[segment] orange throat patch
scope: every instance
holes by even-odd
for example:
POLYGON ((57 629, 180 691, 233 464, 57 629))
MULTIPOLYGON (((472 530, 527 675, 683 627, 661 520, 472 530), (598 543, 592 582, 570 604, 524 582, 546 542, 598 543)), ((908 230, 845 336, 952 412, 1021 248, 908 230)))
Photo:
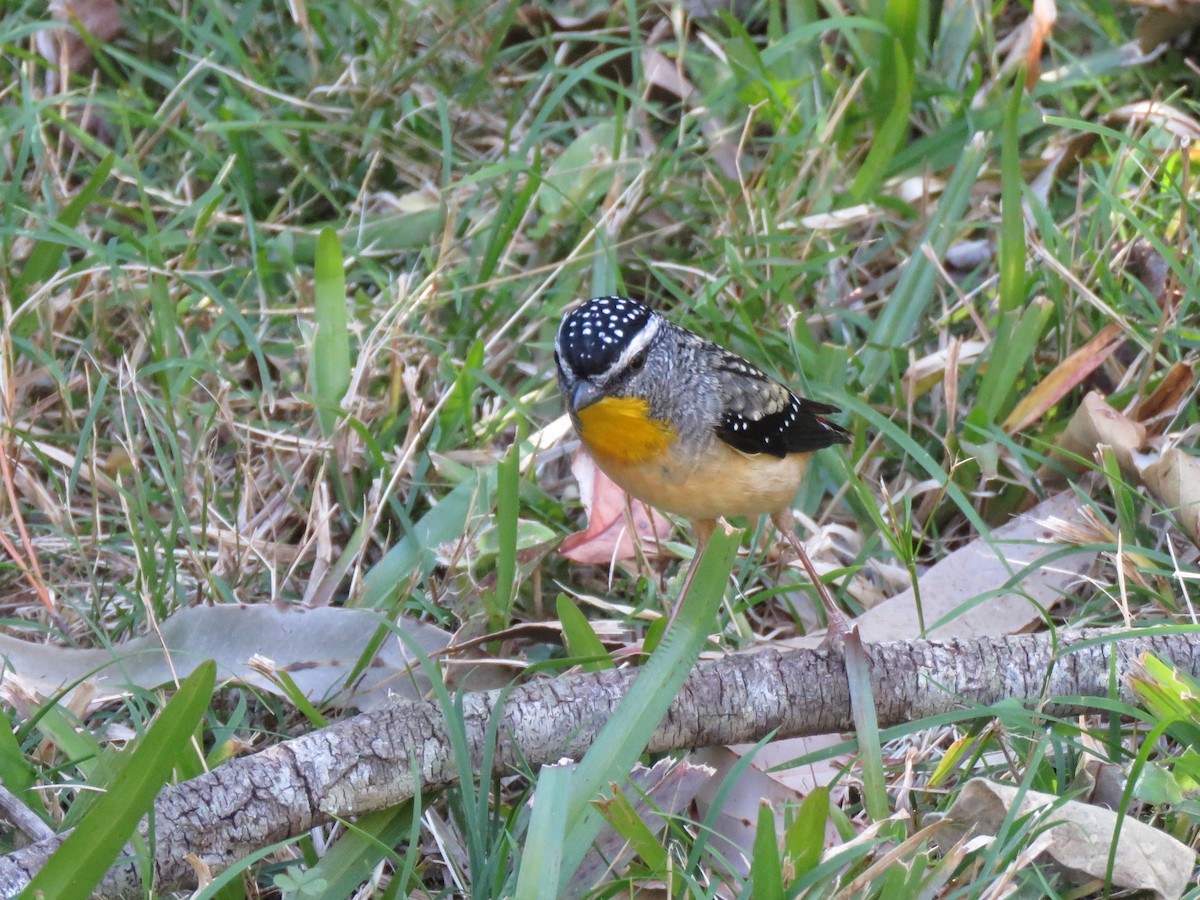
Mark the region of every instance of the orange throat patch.
POLYGON ((578 413, 578 424, 581 437, 591 454, 625 463, 645 462, 657 459, 665 453, 677 435, 667 422, 650 418, 648 403, 642 399, 608 397, 588 406, 578 413))

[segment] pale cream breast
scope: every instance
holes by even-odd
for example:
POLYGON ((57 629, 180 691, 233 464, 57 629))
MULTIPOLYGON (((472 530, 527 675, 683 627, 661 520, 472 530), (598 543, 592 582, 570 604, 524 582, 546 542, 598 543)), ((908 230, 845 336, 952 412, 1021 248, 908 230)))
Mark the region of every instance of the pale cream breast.
POLYGON ((593 457, 604 472, 630 495, 664 511, 691 518, 702 519, 778 512, 789 505, 800 485, 810 454, 790 454, 782 458, 761 454, 744 454, 718 440, 714 440, 698 460, 670 452, 658 461, 629 464, 607 457, 591 448, 593 457))

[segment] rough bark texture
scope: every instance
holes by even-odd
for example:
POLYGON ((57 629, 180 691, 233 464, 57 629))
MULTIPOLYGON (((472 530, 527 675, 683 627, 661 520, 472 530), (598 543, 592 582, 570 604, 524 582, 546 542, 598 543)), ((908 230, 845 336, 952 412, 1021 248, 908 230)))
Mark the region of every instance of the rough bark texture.
MULTIPOLYGON (((411 799, 418 781, 424 791, 454 782, 457 774, 441 709, 435 702, 400 702, 225 764, 205 776, 163 790, 155 805, 155 889, 161 892, 193 887, 196 876, 184 857, 195 853, 216 873, 256 849, 303 832, 334 817, 350 817, 411 799)), ((1008 698, 1027 700, 1059 696, 1108 696, 1113 660, 1124 699, 1129 700, 1127 676, 1136 657, 1151 652, 1200 677, 1200 640, 1191 635, 1137 636, 1079 632, 943 642, 921 641, 866 645, 879 724, 885 727, 974 704, 987 705, 1008 698), (1102 644, 1082 646, 1096 637, 1108 637, 1102 644)), ((649 745, 655 751, 756 741, 775 728, 783 736, 840 732, 851 728, 848 683, 839 650, 745 653, 695 667, 649 745)), ((533 766, 583 754, 638 672, 623 670, 538 681, 512 690, 503 704, 497 765, 505 768, 521 760, 533 766)), ((9 897, 20 891, 62 838, 56 836, 0 858, 0 893, 9 897)), ((488 726, 500 698, 494 693, 467 695, 463 701, 467 737, 475 761, 480 760, 488 726)), ((141 892, 136 866, 127 863, 111 871, 100 891, 115 898, 141 892)), ((1081 711, 1080 707, 1049 703, 1045 712, 1056 716, 1081 711)))

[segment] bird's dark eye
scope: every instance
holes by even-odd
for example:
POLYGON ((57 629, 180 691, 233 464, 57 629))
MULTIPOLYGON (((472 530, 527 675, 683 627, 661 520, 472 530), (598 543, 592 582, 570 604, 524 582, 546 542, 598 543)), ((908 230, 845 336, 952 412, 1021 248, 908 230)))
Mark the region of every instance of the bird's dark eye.
POLYGON ((644 349, 631 358, 628 367, 629 372, 634 374, 642 370, 645 364, 648 350, 644 349))

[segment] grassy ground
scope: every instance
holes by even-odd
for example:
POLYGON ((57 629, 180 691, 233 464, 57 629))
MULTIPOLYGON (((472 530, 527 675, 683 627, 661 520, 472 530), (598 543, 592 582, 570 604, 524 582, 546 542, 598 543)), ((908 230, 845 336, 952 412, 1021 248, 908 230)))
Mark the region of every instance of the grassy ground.
MULTIPOLYGON (((1134 31, 1131 11, 1100 2, 1061 3, 1033 91, 1023 92, 1029 11, 1020 5, 755 5, 752 14, 690 18, 683 7, 592 6, 573 19, 514 4, 262 3, 126 4, 124 30, 50 93, 51 69, 32 47, 43 5, 2 0, 0 118, 5 174, 0 183, 0 297, 3 301, 4 557, 0 569, 6 630, 36 640, 100 647, 147 631, 182 606, 238 602, 367 604, 473 633, 549 617, 560 589, 659 607, 677 563, 582 568, 551 552, 553 542, 584 524, 562 444, 519 481, 517 585, 497 588, 499 529, 486 498, 469 507, 443 503, 456 486, 485 484, 515 436, 531 434, 561 415, 550 356, 560 314, 575 299, 618 291, 646 299, 816 398, 839 404, 856 440, 844 453, 822 453, 795 506, 841 536, 825 561, 894 592, 925 566, 1041 496, 1040 466, 1089 387, 1134 410, 1198 347, 1195 172, 1178 139, 1195 125, 1118 113, 1127 104, 1157 99, 1193 115, 1196 78, 1178 49, 1136 65, 1121 48, 1134 31), (1019 428, 1008 418, 1062 361, 1111 324, 1125 340, 1097 369, 1019 428), (919 389, 903 379, 912 364, 940 351, 958 351, 957 370, 936 366, 919 389), (428 539, 401 572, 377 569, 389 547, 416 534, 428 539), (339 303, 339 250, 349 307, 339 303)), ((1196 550, 1126 475, 1078 481, 1145 578, 1118 582, 1113 539, 1092 579, 1055 613, 1056 621, 1119 624, 1186 610, 1196 550)), ((488 813, 444 796, 430 798, 420 844, 396 837, 400 861, 352 873, 393 893, 443 889, 454 856, 430 837, 445 830, 470 847, 460 890, 482 896, 513 891, 528 795, 509 784, 488 813)), ((48 702, 9 699, 5 768, 48 822, 70 821, 76 785, 105 777, 88 760, 142 725, 159 700, 150 694, 85 715, 76 745, 46 730, 48 702)), ((1082 752, 1077 729, 1023 720, 1012 733, 978 724, 971 767, 1064 794, 1082 752)), ((724 639, 731 646, 796 630, 806 595, 748 539, 724 639)), ((1032 838, 1017 828, 996 848, 944 871, 918 846, 873 882, 983 893, 1032 838)), ((205 713, 203 739, 263 744, 311 723, 284 705, 230 690, 205 713)), ((917 815, 949 806, 961 777, 922 792, 941 754, 926 755, 902 799, 917 815)), ((1183 401, 1151 429, 1194 445, 1198 415, 1183 401)), ((1105 727, 1099 753, 1124 766, 1141 747, 1134 735, 1105 727)), ((563 654, 533 638, 507 642, 497 652, 528 663, 563 654)), ((1186 808, 1145 807, 1184 841, 1196 832, 1186 808)), ((282 864, 253 871, 246 884, 302 889, 282 864)), ((851 790, 838 811, 846 836, 870 817, 851 790)), ((854 869, 805 882, 821 893, 862 873, 871 855, 854 869)), ((718 868, 704 857, 684 873, 693 892, 718 868)), ((300 843, 310 864, 331 835, 300 843)), ((1036 894, 1043 877, 1026 868, 1017 881, 1036 894)), ((842 588, 837 599, 856 614, 861 599, 842 588)), ((902 761, 883 774, 902 785, 902 761)))

